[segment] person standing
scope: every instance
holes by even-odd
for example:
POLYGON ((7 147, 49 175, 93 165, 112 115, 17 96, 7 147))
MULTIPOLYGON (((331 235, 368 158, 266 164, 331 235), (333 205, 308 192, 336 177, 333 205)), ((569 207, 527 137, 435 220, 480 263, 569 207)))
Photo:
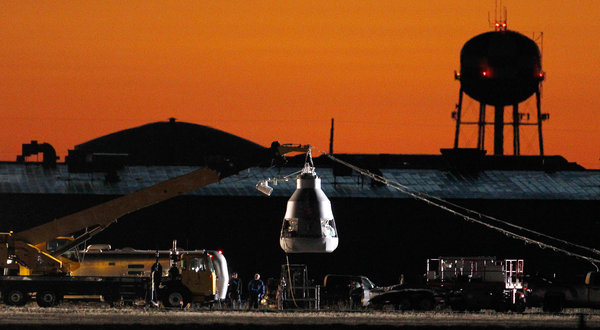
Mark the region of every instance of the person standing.
POLYGON ((254 276, 253 280, 250 281, 248 285, 249 297, 249 308, 258 308, 262 299, 265 294, 266 289, 264 283, 260 278, 260 274, 256 273, 254 276))
POLYGON ((231 309, 241 309, 242 284, 241 280, 235 271, 231 276, 228 286, 227 296, 231 304, 231 309))
POLYGON ((350 307, 353 309, 357 309, 362 307, 362 303, 364 296, 364 284, 356 282, 354 288, 350 293, 351 297, 352 306, 350 307))
POLYGON ((156 259, 155 263, 151 266, 151 300, 154 305, 158 307, 159 301, 158 293, 162 279, 163 271, 159 259, 160 256, 158 250, 156 253, 156 259))

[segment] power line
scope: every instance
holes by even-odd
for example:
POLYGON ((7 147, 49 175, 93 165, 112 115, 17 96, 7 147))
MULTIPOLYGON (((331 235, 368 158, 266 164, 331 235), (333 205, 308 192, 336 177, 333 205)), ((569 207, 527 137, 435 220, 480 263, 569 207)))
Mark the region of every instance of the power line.
POLYGON ((482 219, 488 219, 506 226, 533 234, 559 242, 566 245, 586 250, 600 257, 600 251, 596 249, 587 247, 528 229, 484 214, 458 205, 428 194, 420 192, 413 192, 406 186, 400 183, 370 172, 342 160, 313 146, 318 151, 330 159, 352 169, 357 172, 374 180, 384 184, 396 190, 409 195, 428 204, 439 208, 462 218, 467 221, 479 224, 488 228, 494 230, 514 239, 522 240, 527 244, 534 244, 541 248, 547 248, 566 255, 588 261, 598 269, 596 263, 600 263, 600 259, 587 256, 534 239, 514 232, 486 222, 482 219), (468 214, 474 214, 480 218, 478 219, 468 214))

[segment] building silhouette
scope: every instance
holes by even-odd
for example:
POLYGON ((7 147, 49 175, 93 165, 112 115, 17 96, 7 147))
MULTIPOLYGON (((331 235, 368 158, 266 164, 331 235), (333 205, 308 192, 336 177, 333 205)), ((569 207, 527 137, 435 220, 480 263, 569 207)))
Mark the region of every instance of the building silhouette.
MULTIPOLYGON (((241 274, 251 274, 259 269, 265 278, 277 276, 286 258, 279 246, 279 234, 287 200, 295 189, 295 182, 279 182, 269 198, 255 189, 258 180, 286 175, 299 170, 304 163, 304 155, 289 158, 287 163, 271 163, 268 148, 210 127, 172 120, 152 123, 118 132, 76 145, 64 162, 49 161, 31 162, 21 156, 17 162, 0 162, 0 206, 3 212, 0 230, 17 232, 188 172, 197 167, 216 164, 233 175, 220 182, 127 215, 93 238, 88 244, 108 243, 117 248, 131 247, 143 249, 167 248, 175 238, 183 248, 222 249, 231 267, 241 274), (260 165, 247 168, 250 163, 260 165)), ((322 181, 322 188, 331 201, 340 237, 339 249, 330 254, 289 254, 290 262, 308 264, 310 277, 320 281, 326 273, 365 274, 379 284, 393 284, 403 273, 407 279, 417 278, 425 271, 425 259, 440 256, 496 256, 500 258, 525 258, 525 273, 577 273, 594 268, 590 263, 511 238, 416 199, 321 156, 314 159, 316 170, 322 181)), ((479 149, 445 149, 438 155, 363 154, 335 154, 338 158, 409 188, 530 229, 598 249, 597 234, 600 228, 600 171, 586 169, 559 156, 529 156, 487 155, 479 149)))

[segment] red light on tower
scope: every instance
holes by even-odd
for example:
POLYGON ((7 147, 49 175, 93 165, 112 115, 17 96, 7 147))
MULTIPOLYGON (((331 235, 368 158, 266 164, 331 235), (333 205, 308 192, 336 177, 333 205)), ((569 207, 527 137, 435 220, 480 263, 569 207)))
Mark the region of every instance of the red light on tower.
POLYGON ((491 78, 492 74, 492 69, 488 63, 487 64, 487 59, 485 62, 480 64, 480 74, 482 78, 491 78))

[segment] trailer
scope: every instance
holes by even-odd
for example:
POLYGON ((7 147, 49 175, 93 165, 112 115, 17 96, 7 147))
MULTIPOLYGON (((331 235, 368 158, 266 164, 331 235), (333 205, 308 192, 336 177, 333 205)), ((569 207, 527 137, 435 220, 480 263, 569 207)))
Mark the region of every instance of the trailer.
POLYGON ((493 309, 497 311, 508 311, 523 312, 526 308, 523 278, 524 259, 498 259, 494 257, 441 257, 427 260, 427 269, 426 278, 427 286, 435 291, 437 296, 441 296, 445 304, 454 310, 461 311, 467 310, 472 311, 478 311, 482 309, 493 309))
POLYGON ((418 283, 402 283, 390 287, 384 292, 372 298, 370 304, 372 308, 381 309, 389 306, 401 310, 431 310, 435 308, 450 308, 456 311, 478 311, 482 309, 493 309, 497 311, 511 311, 522 312, 525 308, 525 300, 523 280, 523 269, 524 263, 522 259, 508 259, 500 260, 493 257, 441 257, 427 259, 427 269, 423 280, 418 283))
POLYGON ((75 276, 0 276, 0 288, 4 305, 23 306, 33 297, 40 307, 51 307, 56 305, 66 297, 70 295, 81 298, 91 296, 102 297, 104 301, 113 304, 118 301, 132 302, 141 299, 148 300, 150 284, 150 279, 146 277, 121 277, 75 276))

